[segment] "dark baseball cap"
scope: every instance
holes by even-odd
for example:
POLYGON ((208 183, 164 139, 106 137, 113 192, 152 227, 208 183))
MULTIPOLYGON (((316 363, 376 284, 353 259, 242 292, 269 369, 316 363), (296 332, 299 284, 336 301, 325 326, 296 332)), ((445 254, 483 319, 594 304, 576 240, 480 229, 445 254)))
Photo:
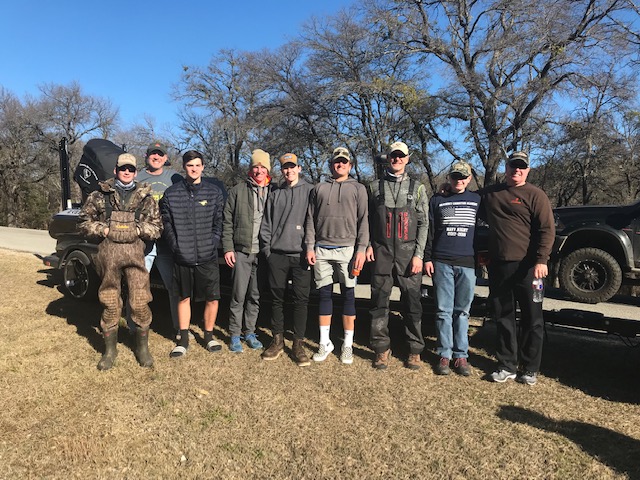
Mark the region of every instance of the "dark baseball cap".
POLYGON ((152 142, 148 147, 146 153, 148 155, 152 153, 154 151, 158 151, 162 153, 164 155, 168 155, 168 147, 164 144, 160 142, 152 142))

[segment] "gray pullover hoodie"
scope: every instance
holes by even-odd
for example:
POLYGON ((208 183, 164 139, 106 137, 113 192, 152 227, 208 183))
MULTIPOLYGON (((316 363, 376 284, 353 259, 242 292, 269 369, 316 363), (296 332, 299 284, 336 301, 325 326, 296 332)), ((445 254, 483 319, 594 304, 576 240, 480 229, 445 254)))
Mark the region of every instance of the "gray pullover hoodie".
POLYGON ((368 199, 366 188, 354 179, 350 177, 341 182, 337 182, 332 178, 315 186, 310 199, 305 231, 305 242, 307 251, 313 251, 316 246, 343 247, 351 246, 355 247, 356 251, 364 253, 369 242, 368 199))
POLYGON ((292 188, 285 183, 272 191, 268 197, 260 230, 261 249, 267 257, 273 252, 288 255, 299 255, 305 251, 304 244, 304 230, 310 194, 314 186, 300 177, 298 181, 292 188))

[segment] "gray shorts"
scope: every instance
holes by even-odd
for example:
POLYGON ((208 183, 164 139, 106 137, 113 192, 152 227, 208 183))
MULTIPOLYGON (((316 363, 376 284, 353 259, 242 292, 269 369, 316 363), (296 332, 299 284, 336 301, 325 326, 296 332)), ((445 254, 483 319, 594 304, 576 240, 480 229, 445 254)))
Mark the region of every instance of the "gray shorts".
POLYGON ((314 266, 314 277, 317 289, 334 283, 334 277, 340 283, 351 289, 356 286, 356 278, 351 275, 351 264, 354 254, 354 246, 349 247, 327 248, 316 247, 315 251, 316 257, 316 262, 314 266))

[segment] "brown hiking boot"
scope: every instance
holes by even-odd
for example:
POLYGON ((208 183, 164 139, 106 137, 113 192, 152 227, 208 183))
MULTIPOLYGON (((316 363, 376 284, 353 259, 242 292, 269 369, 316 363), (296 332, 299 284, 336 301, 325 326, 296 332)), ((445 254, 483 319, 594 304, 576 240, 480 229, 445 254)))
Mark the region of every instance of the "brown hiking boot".
POLYGON ((421 363, 420 354, 416 354, 410 353, 412 354, 409 354, 408 358, 405 364, 406 368, 413 370, 419 370, 421 367, 421 363))
POLYGON ((303 344, 304 343, 303 339, 295 339, 294 337, 292 351, 293 358, 297 365, 301 367, 309 366, 311 363, 310 359, 306 353, 304 349, 303 344))
POLYGON ((374 362, 373 363, 373 367, 377 369, 383 370, 387 368, 388 366, 390 354, 390 349, 387 349, 386 351, 376 354, 376 358, 374 362))
POLYGON ((442 357, 441 357, 438 364, 435 368, 435 370, 436 374, 441 375, 449 375, 450 373, 450 366, 449 368, 450 359, 442 357))
POLYGON ((456 358, 454 362, 454 367, 457 373, 463 376, 470 376, 471 372, 471 369, 468 363, 466 358, 456 358))
POLYGON ((284 337, 282 333, 278 333, 273 335, 272 341, 268 348, 261 354, 262 359, 270 361, 272 360, 276 360, 284 350, 284 337))

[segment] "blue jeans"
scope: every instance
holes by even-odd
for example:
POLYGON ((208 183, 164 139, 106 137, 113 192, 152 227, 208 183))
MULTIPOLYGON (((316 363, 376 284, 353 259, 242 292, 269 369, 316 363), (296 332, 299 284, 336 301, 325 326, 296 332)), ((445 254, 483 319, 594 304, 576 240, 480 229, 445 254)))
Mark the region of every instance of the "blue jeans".
POLYGON ((468 358, 468 320, 470 308, 473 301, 476 277, 474 268, 456 266, 434 261, 433 285, 435 290, 437 311, 436 316, 437 338, 437 352, 440 357, 447 358, 468 358))

